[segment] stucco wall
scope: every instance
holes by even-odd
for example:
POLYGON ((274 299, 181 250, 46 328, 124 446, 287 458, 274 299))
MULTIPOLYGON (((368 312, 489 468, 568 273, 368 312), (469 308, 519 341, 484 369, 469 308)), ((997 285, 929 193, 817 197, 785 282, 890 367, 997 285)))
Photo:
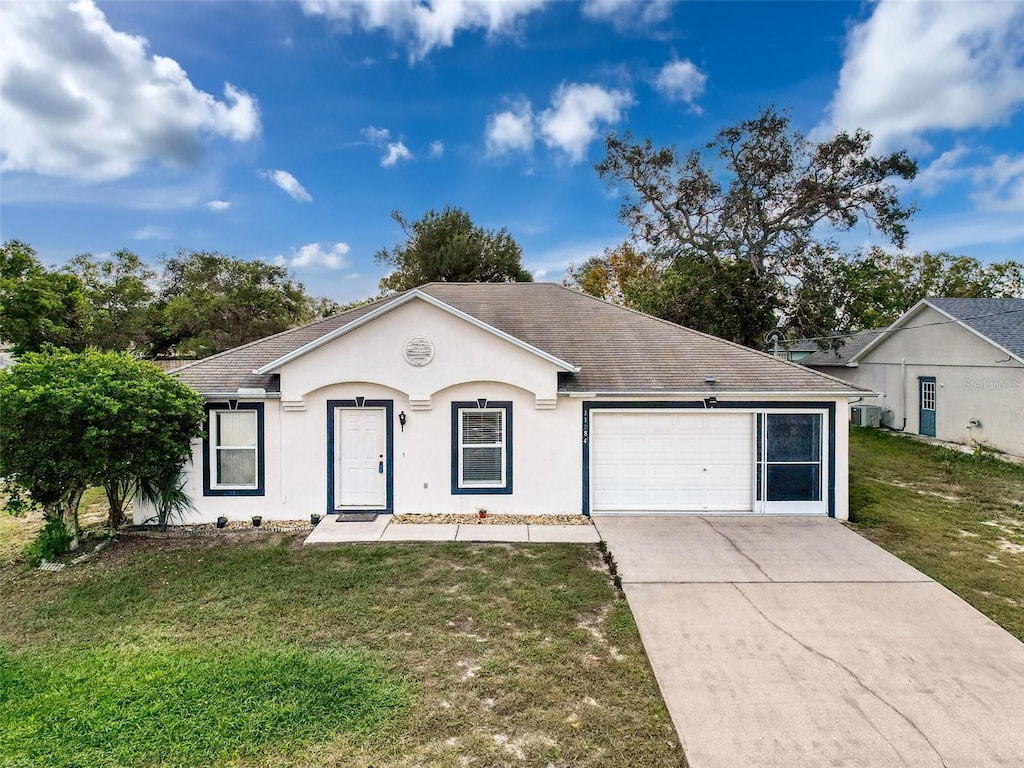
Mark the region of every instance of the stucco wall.
MULTIPOLYGON (((328 513, 328 401, 364 399, 393 401, 393 510, 398 513, 474 512, 481 507, 498 514, 580 514, 583 510, 583 399, 556 395, 558 366, 422 301, 414 301, 287 364, 282 371, 282 397, 265 400, 265 493, 261 496, 203 496, 203 441, 195 441, 186 486, 198 509, 189 521, 214 521, 220 514, 237 521, 259 514, 268 519, 306 519, 312 513, 328 513), (512 494, 463 495, 451 494, 452 441, 451 402, 480 400, 512 401, 512 494), (427 366, 415 367, 404 361, 403 347, 412 334, 428 336, 435 344, 435 357, 427 366), (398 418, 403 411, 408 419, 403 431, 398 418)), ((841 397, 836 403, 836 515, 847 517, 847 402, 841 397)), ((139 509, 135 518, 140 521, 147 513, 139 509)))
POLYGON ((926 306, 900 330, 885 339, 860 360, 858 367, 822 370, 879 393, 879 397, 864 402, 878 404, 887 410, 885 424, 914 434, 919 433, 919 377, 935 376, 936 380, 936 438, 969 445, 979 443, 1013 455, 1024 456, 1024 366, 978 336, 955 324, 945 322, 949 319, 926 306), (981 426, 971 426, 970 419, 976 419, 981 426))
MULTIPOLYGON (((482 507, 494 513, 523 514, 578 514, 582 512, 582 399, 561 396, 555 409, 537 409, 531 392, 491 382, 474 382, 457 385, 437 394, 432 410, 412 412, 404 395, 388 388, 363 384, 336 384, 308 394, 306 411, 286 412, 274 399, 266 402, 265 464, 266 478, 265 495, 249 497, 203 496, 202 441, 194 444, 194 458, 188 473, 187 488, 198 509, 189 521, 212 521, 221 514, 233 520, 247 520, 256 513, 270 519, 307 519, 310 513, 327 513, 327 401, 361 398, 394 401, 394 511, 400 513, 473 512, 482 507), (451 402, 482 398, 513 401, 513 493, 509 495, 451 495, 451 402), (408 417, 404 432, 400 428, 397 416, 403 409, 408 417)), ((836 466, 835 507, 838 519, 848 518, 848 405, 844 399, 836 400, 835 460, 836 466)), ((631 398, 613 398, 617 403, 631 398)), ((140 510, 137 521, 146 516, 140 510)))

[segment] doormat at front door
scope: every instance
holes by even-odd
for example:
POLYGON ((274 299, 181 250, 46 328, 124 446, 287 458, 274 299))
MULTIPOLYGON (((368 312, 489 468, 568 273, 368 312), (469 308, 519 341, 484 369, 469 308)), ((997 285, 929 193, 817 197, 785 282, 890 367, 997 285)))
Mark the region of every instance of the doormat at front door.
POLYGON ((336 522, 371 522, 375 520, 377 516, 377 513, 369 512, 364 513, 341 513, 337 515, 336 522))

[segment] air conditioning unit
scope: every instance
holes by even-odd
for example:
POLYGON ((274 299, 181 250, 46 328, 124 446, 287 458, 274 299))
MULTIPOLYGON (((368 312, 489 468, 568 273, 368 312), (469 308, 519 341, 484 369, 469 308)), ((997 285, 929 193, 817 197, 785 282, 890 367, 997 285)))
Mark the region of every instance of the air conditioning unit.
POLYGON ((851 409, 851 421, 855 426, 864 427, 871 427, 878 428, 881 422, 882 408, 878 406, 864 405, 859 406, 853 406, 851 409))

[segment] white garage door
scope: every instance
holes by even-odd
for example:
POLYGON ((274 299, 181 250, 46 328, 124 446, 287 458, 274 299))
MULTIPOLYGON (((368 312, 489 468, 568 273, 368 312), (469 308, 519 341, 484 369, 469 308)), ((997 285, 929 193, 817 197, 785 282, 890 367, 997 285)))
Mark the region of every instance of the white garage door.
POLYGON ((716 412, 673 412, 661 411, 591 412, 591 503, 593 512, 751 512, 753 492, 753 415, 716 412))

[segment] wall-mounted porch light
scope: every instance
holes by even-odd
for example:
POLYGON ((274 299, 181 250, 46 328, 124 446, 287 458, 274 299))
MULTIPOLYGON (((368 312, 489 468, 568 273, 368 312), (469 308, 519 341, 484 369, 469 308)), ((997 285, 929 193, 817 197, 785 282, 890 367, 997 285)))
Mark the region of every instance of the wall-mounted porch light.
POLYGON ((403 410, 398 417, 402 433, 404 431, 404 427, 407 422, 407 418, 406 414, 403 410))

